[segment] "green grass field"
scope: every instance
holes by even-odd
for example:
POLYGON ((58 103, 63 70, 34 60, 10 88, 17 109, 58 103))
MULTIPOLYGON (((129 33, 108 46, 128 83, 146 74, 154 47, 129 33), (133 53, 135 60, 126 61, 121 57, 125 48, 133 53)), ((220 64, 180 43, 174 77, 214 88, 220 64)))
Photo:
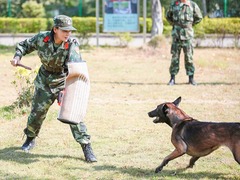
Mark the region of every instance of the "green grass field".
MULTIPOLYGON (((37 141, 37 145, 29 154, 22 152, 20 148, 25 139, 23 139, 23 130, 26 125, 27 115, 19 115, 10 120, 4 116, 4 108, 10 105, 17 97, 16 91, 11 83, 14 79, 13 75, 15 69, 9 63, 14 53, 13 49, 0 51, 0 76, 1 80, 0 99, 0 122, 1 126, 0 135, 0 179, 86 179, 113 180, 148 179, 154 180, 165 179, 185 179, 189 180, 196 179, 240 179, 240 167, 234 159, 231 153, 226 147, 222 147, 211 154, 198 160, 193 169, 185 169, 189 162, 190 156, 186 155, 169 162, 160 173, 155 174, 154 170, 174 148, 171 142, 171 129, 165 124, 154 124, 147 114, 159 104, 166 101, 172 101, 181 95, 182 99, 180 106, 186 113, 195 118, 203 121, 230 122, 234 121, 240 122, 240 51, 236 49, 195 49, 194 56, 196 71, 195 76, 198 86, 187 85, 188 78, 185 74, 183 55, 181 61, 181 69, 176 78, 177 85, 170 87, 166 85, 169 80, 168 70, 170 61, 169 45, 154 49, 146 46, 142 48, 95 48, 82 51, 82 56, 88 63, 91 82, 91 89, 88 109, 85 122, 92 137, 92 147, 98 159, 98 163, 90 164, 85 162, 80 145, 75 142, 67 125, 60 122, 56 119, 59 107, 55 103, 51 108, 45 121, 37 141)), ((23 58, 22 63, 29 66, 34 67, 40 64, 38 57, 34 54, 23 58)))

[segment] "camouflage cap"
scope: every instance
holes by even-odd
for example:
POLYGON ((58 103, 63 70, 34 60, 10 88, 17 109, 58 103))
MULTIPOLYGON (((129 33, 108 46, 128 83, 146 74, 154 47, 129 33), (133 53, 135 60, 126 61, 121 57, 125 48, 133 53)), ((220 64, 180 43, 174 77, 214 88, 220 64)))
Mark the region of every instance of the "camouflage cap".
POLYGON ((57 27, 58 27, 62 30, 75 30, 77 29, 73 27, 72 24, 72 19, 70 17, 63 15, 58 15, 56 16, 55 16, 53 20, 54 22, 54 26, 57 27))

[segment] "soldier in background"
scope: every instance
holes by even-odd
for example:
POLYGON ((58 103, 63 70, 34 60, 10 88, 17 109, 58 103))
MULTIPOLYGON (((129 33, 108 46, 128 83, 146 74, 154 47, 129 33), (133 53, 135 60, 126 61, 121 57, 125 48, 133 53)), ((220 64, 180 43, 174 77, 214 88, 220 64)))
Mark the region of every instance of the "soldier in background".
POLYGON ((179 64, 181 49, 183 48, 185 64, 186 73, 189 77, 189 84, 196 85, 196 83, 194 80, 194 74, 195 68, 193 62, 193 47, 192 43, 194 35, 193 26, 198 23, 202 20, 202 15, 200 10, 198 6, 195 2, 188 0, 176 0, 171 3, 171 4, 168 10, 167 9, 167 13, 166 17, 169 23, 173 26, 172 31, 172 43, 171 52, 172 56, 171 63, 169 70, 170 72, 171 78, 168 84, 169 85, 174 85, 175 83, 175 77, 179 71, 179 64))
MULTIPOLYGON (((38 135, 43 122, 50 107, 58 97, 59 92, 64 89, 64 84, 67 73, 66 61, 71 62, 81 62, 82 60, 79 51, 79 45, 77 41, 70 38, 71 31, 76 30, 72 25, 72 20, 70 17, 63 15, 59 15, 54 18, 54 26, 51 31, 43 32, 21 42, 17 45, 15 54, 13 60, 10 61, 13 66, 18 66, 22 57, 23 56, 37 50, 42 64, 34 82, 35 90, 32 102, 32 109, 28 118, 27 127, 23 130, 27 137, 21 149, 27 152, 35 146, 35 139, 38 135)), ((83 122, 76 125, 70 125, 71 130, 74 138, 82 147, 86 161, 91 162, 96 162, 97 160, 91 147, 90 136, 87 132, 87 128, 83 122)))

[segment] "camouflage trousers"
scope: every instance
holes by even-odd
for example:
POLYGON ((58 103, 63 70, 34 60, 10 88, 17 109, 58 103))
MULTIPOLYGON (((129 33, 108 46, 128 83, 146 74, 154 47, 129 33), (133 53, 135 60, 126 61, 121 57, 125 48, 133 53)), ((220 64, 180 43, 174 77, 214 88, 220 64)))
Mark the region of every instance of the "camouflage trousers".
POLYGON ((186 40, 179 40, 175 38, 173 38, 173 40, 171 48, 171 52, 172 56, 171 63, 169 70, 170 74, 172 75, 176 75, 179 71, 179 67, 181 50, 182 48, 184 53, 185 66, 186 74, 189 76, 194 74, 195 68, 193 62, 193 52, 192 39, 186 40))
MULTIPOLYGON (((35 87, 35 90, 32 102, 32 107, 31 112, 28 118, 27 127, 24 131, 26 135, 30 137, 34 137, 38 136, 40 130, 43 122, 50 107, 54 102, 56 99, 58 95, 58 93, 52 93, 51 89, 46 86, 44 88, 42 87, 35 87)), ((75 125, 70 125, 70 128, 72 133, 75 140, 81 144, 86 144, 90 143, 90 136, 91 135, 87 134, 87 129, 84 123, 80 122, 79 124, 75 125)))

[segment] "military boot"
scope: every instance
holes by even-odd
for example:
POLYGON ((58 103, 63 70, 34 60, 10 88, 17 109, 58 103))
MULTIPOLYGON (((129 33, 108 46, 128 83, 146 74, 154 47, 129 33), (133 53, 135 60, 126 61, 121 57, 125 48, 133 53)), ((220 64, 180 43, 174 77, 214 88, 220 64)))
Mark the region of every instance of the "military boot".
POLYGON ((81 144, 81 148, 82 147, 85 158, 86 161, 89 162, 97 162, 97 160, 95 156, 91 147, 91 146, 90 142, 89 144, 81 144))
POLYGON ((196 85, 198 84, 194 81, 194 77, 195 76, 191 75, 189 77, 189 84, 196 85))
POLYGON ((171 75, 171 78, 168 84, 168 85, 172 85, 170 86, 175 85, 175 75, 171 75))
POLYGON ((23 151, 27 152, 35 147, 35 138, 33 137, 27 137, 26 141, 24 143, 21 148, 23 151))

